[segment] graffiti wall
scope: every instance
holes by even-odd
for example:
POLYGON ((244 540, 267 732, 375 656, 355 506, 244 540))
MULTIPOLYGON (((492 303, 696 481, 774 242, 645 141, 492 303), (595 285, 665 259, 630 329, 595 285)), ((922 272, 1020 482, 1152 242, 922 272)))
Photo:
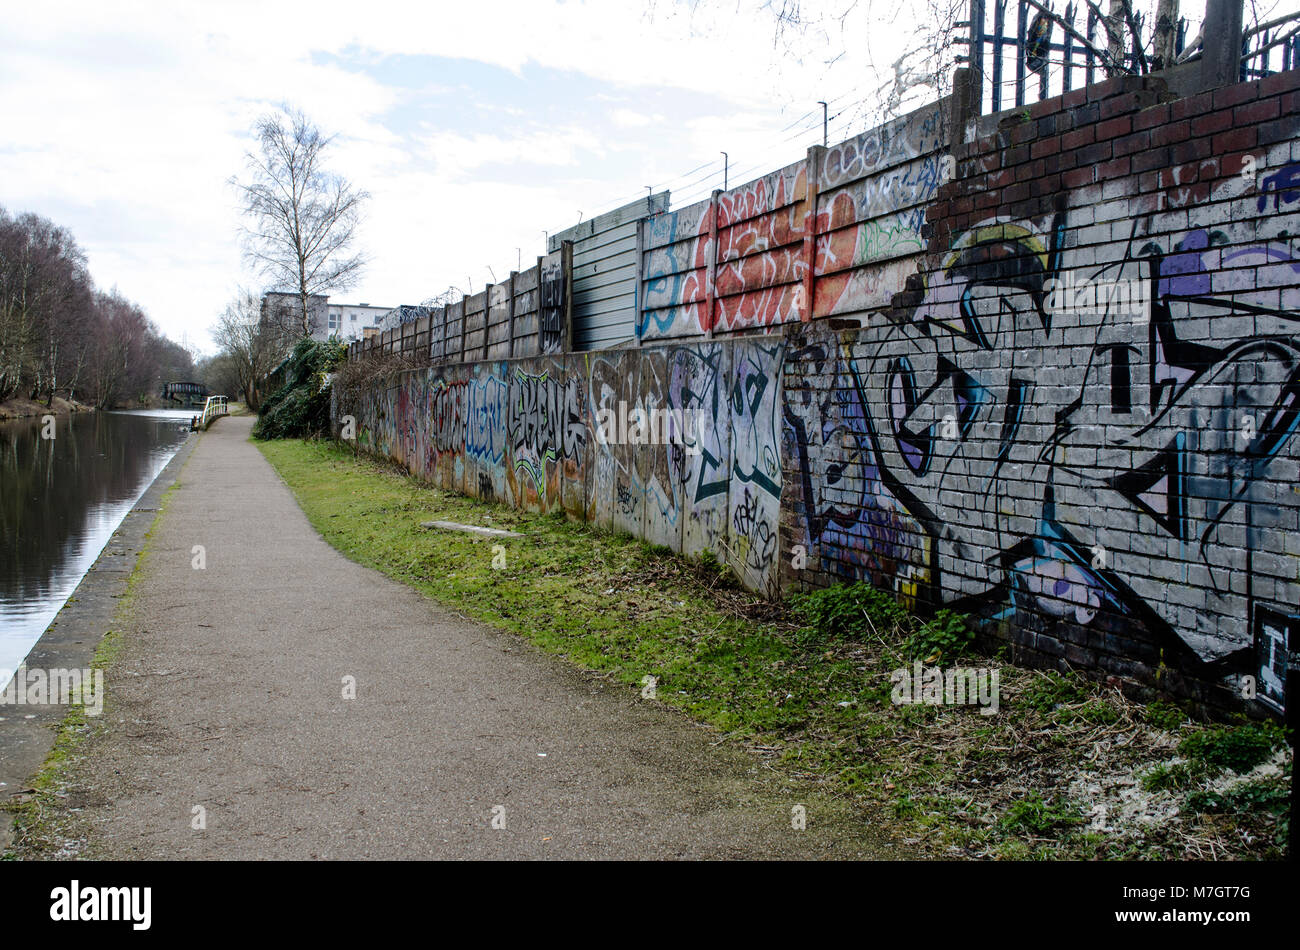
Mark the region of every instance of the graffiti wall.
MULTIPOLYGON (((1292 72, 1178 99, 1156 78, 1113 80, 1020 110, 945 155, 939 108, 924 110, 697 205, 643 220, 638 347, 465 363, 396 376, 355 406, 362 444, 442 486, 534 511, 556 511, 690 554, 711 550, 752 588, 769 594, 866 579, 921 611, 949 607, 974 616, 1031 662, 1088 669, 1224 706, 1227 696, 1280 708, 1286 651, 1300 625, 1300 72, 1292 72)), ((541 276, 538 335, 545 346, 564 300, 541 276)))
POLYGON ((755 590, 776 593, 782 467, 780 456, 780 377, 783 347, 779 339, 677 345, 432 367, 391 377, 354 405, 336 407, 337 416, 355 415, 360 447, 398 461, 420 477, 465 494, 538 512, 559 511, 690 554, 711 550, 755 590))
POLYGON ((557 250, 537 259, 536 266, 520 272, 512 272, 506 281, 489 285, 484 291, 441 306, 415 309, 426 311, 421 316, 349 345, 349 359, 385 354, 400 355, 410 363, 447 363, 552 354, 570 350, 572 246, 566 243, 557 250))
POLYGON ((1285 76, 1216 93, 1162 104, 1158 80, 1138 92, 1118 86, 1040 105, 993 136, 958 150, 959 175, 927 212, 934 229, 921 287, 863 330, 838 334, 805 329, 789 334, 783 406, 789 545, 807 545, 809 573, 787 572, 793 586, 862 577, 925 605, 967 611, 997 624, 1026 654, 1192 691, 1215 682, 1280 703, 1279 649, 1295 628, 1300 601, 1300 295, 1300 168, 1294 111, 1279 108, 1285 76))
POLYGON ((655 215, 643 222, 642 300, 637 329, 639 339, 684 338, 776 327, 782 324, 885 306, 915 270, 924 245, 925 210, 944 178, 945 108, 934 105, 827 149, 815 149, 802 161, 678 211, 655 215))

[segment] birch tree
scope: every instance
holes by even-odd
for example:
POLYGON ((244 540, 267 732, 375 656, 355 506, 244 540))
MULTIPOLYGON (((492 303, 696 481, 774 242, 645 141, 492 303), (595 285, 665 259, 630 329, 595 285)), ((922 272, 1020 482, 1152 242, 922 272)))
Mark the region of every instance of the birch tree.
POLYGON ((259 149, 246 155, 248 178, 232 180, 243 200, 246 224, 242 232, 245 259, 276 288, 297 295, 296 329, 303 337, 312 334, 311 296, 354 287, 367 261, 354 247, 362 209, 369 196, 342 177, 327 170, 323 160, 334 138, 325 136, 301 111, 264 114, 254 127, 259 149))

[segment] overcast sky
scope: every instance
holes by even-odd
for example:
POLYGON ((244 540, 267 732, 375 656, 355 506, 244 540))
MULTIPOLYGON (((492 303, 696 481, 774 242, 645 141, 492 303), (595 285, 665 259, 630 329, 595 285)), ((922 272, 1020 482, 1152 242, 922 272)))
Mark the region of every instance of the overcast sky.
POLYGON ((806 0, 805 11, 849 12, 841 26, 833 20, 778 39, 775 17, 760 0, 550 2, 538 0, 403 3, 349 2, 71 3, 8 4, 0 34, 0 93, 6 134, 0 142, 0 204, 12 213, 34 211, 70 228, 86 250, 95 281, 140 303, 170 337, 211 352, 208 328, 239 286, 261 286, 240 260, 238 201, 227 179, 241 173, 254 118, 283 102, 302 109, 335 140, 329 166, 371 193, 360 244, 372 261, 359 287, 331 299, 391 306, 418 302, 453 286, 477 291, 543 251, 543 230, 555 232, 644 194, 646 185, 672 188, 675 208, 721 186, 723 149, 730 153, 732 185, 797 159, 821 138, 819 98, 830 101, 832 143, 863 129, 862 102, 916 35, 917 12, 926 0, 806 0))

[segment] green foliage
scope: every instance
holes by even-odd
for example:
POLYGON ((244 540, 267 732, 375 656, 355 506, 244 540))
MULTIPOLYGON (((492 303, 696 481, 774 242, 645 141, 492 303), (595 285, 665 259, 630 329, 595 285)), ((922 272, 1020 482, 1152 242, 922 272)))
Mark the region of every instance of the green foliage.
POLYGON ((1201 813, 1226 813, 1261 810, 1280 815, 1289 808, 1289 783, 1279 778, 1267 781, 1245 782, 1223 791, 1200 790, 1189 793, 1184 800, 1185 807, 1190 811, 1201 813))
POLYGON ((1078 825, 1082 820, 1077 810, 1068 804, 1058 804, 1043 800, 1040 795, 1034 794, 1027 798, 1012 804, 999 821, 999 825, 1007 831, 1043 835, 1060 826, 1078 825))
POLYGON ((1240 773, 1249 771, 1269 758, 1275 749, 1282 747, 1286 743, 1285 728, 1274 722, 1253 722, 1233 727, 1215 727, 1187 736, 1178 745, 1178 752, 1190 761, 1203 763, 1217 769, 1228 769, 1240 773))
POLYGON ((1067 723, 1074 721, 1081 721, 1098 725, 1106 725, 1116 723, 1120 718, 1120 710, 1114 705, 1101 698, 1093 698, 1077 706, 1068 707, 1061 710, 1058 717, 1060 722, 1067 723))
POLYGON ((322 342, 304 338, 297 343, 285 368, 285 383, 263 403, 254 435, 260 439, 277 439, 322 436, 329 432, 330 390, 326 377, 346 358, 346 347, 334 340, 322 342))
POLYGON ((738 583, 736 576, 728 565, 718 559, 714 552, 707 549, 699 553, 698 560, 702 577, 712 588, 735 588, 738 583))
POLYGON ((973 644, 975 634, 966 625, 967 616, 945 609, 940 609, 932 619, 908 636, 904 646, 904 652, 909 658, 937 662, 942 658, 957 656, 967 651, 973 644))
POLYGON ((1143 789, 1150 792, 1163 791, 1173 791, 1188 788, 1208 772, 1202 763, 1182 762, 1179 763, 1160 763, 1141 777, 1140 782, 1143 789))
POLYGON ((1145 719, 1152 725, 1167 731, 1173 731, 1179 728, 1187 719, 1186 714, 1179 708, 1171 703, 1156 700, 1145 707, 1145 719))
POLYGON ((867 581, 848 585, 839 585, 810 592, 791 595, 790 602, 791 610, 803 624, 801 639, 809 644, 843 639, 864 639, 874 633, 887 634, 905 627, 909 621, 909 616, 888 593, 875 589, 867 581))
POLYGON ((1080 687, 1071 677, 1053 672, 1049 672, 1025 689, 1018 698, 1020 702, 1042 713, 1050 712, 1058 706, 1080 701, 1085 697, 1080 687))

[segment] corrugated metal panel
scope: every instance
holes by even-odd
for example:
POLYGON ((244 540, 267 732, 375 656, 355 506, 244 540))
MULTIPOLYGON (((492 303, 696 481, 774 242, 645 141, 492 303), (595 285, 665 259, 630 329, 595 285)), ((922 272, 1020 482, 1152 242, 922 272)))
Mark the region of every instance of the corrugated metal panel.
POLYGON ((637 302, 637 230, 639 218, 667 209, 669 201, 668 191, 626 205, 549 237, 549 250, 558 249, 564 240, 573 241, 573 349, 589 350, 609 347, 635 339, 635 321, 637 302))

